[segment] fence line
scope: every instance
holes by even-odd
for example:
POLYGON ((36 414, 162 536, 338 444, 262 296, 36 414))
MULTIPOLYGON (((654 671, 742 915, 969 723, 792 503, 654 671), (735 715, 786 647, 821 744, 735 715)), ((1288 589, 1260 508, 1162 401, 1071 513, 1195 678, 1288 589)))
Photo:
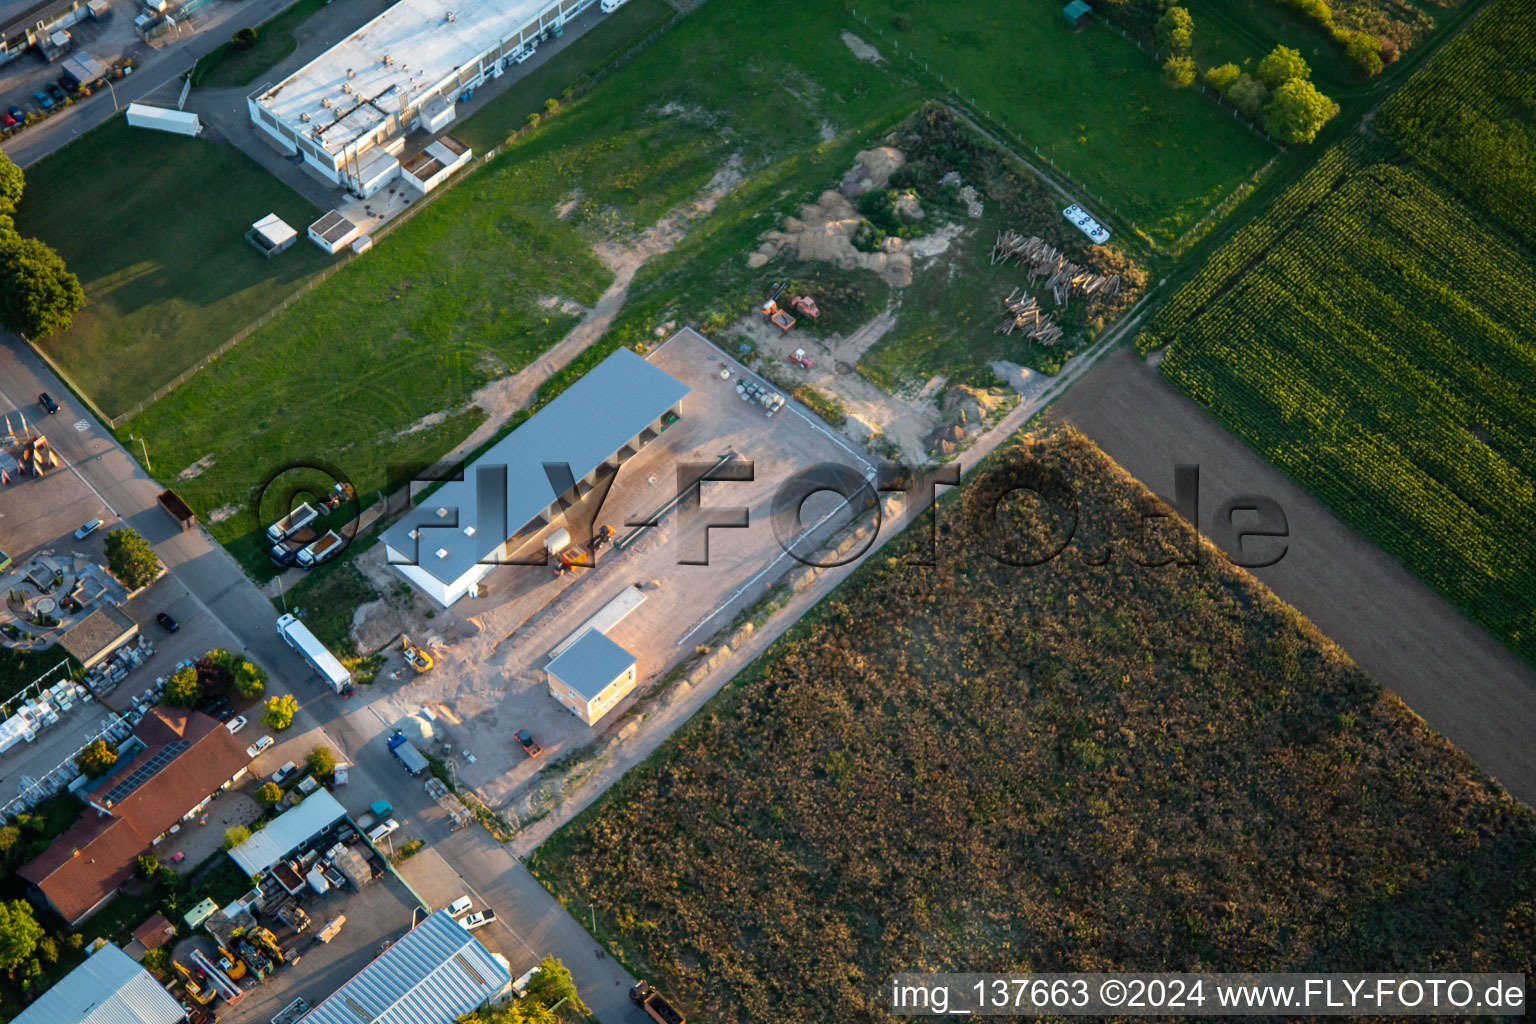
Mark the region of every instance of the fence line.
MULTIPOLYGON (((85 400, 95 414, 114 430, 172 392, 216 359, 223 355, 363 254, 344 252, 340 258, 308 280, 295 291, 238 331, 233 336, 144 399, 116 417, 108 417, 37 345, 27 342, 73 390, 85 400)), ((475 169, 488 164, 535 127, 537 123, 528 123, 513 130, 505 140, 481 154, 476 162, 377 227, 371 235, 375 242, 408 221, 455 185, 468 178, 475 169)), ((671 19, 631 46, 608 65, 579 79, 561 91, 562 102, 569 102, 583 95, 596 83, 647 49, 699 5, 695 4, 686 9, 677 11, 671 19)))

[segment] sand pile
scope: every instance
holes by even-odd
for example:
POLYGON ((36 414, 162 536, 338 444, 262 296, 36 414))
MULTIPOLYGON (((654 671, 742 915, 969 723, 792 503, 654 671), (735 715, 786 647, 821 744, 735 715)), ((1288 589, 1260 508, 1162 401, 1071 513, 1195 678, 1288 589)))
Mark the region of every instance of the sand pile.
POLYGON ((830 189, 822 193, 815 204, 802 206, 799 217, 786 218, 781 230, 765 232, 758 250, 749 255, 748 266, 754 268, 762 266, 775 256, 790 260, 814 260, 847 269, 868 269, 880 274, 892 287, 904 287, 912 282, 912 253, 910 244, 899 238, 886 238, 881 252, 862 252, 853 245, 853 238, 862 219, 852 202, 838 190, 830 189))

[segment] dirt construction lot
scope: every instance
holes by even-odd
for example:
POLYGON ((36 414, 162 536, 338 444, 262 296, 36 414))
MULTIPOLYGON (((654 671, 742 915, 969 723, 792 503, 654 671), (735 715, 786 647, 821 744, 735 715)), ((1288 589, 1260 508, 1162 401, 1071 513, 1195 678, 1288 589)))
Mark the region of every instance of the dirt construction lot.
MULTIPOLYGON (((596 566, 555 578, 547 566, 501 566, 484 581, 485 594, 420 622, 402 622, 398 607, 381 603, 357 632, 375 642, 406 627, 414 638, 438 637, 435 668, 425 676, 381 680, 367 691, 376 713, 387 722, 426 707, 438 715, 448 742, 429 752, 454 754, 460 779, 474 786, 492 807, 501 807, 547 762, 587 743, 602 729, 616 727, 629 701, 622 702, 592 729, 549 697, 543 670, 551 650, 628 587, 639 586, 646 600, 608 635, 637 657, 640 691, 660 678, 798 563, 783 550, 769 521, 770 504, 780 485, 794 473, 820 463, 838 463, 863 477, 873 471, 866 455, 792 402, 770 417, 738 396, 735 381, 752 375, 700 336, 686 330, 656 349, 648 358, 691 387, 679 421, 624 465, 594 521, 613 525, 620 539, 676 496, 679 463, 713 463, 726 452, 753 463, 751 482, 706 482, 702 489, 703 508, 747 508, 748 528, 710 530, 707 565, 678 564, 697 545, 680 542, 676 508, 622 549, 603 550, 596 566), (539 762, 528 759, 511 736, 527 726, 546 750, 539 762)), ((803 503, 801 522, 819 538, 846 522, 842 499, 824 492, 803 503)), ((359 563, 385 589, 398 588, 402 578, 383 561, 382 545, 359 563)), ((582 519, 580 505, 566 519, 582 519)))
POLYGON ((1289 525, 1289 547, 1273 567, 1252 570, 1255 576, 1314 622, 1362 667, 1521 799, 1536 803, 1536 683, 1536 673, 1374 546, 1351 531, 1131 352, 1122 349, 1096 366, 1054 406, 1054 413, 1084 432, 1145 485, 1166 497, 1172 494, 1175 463, 1199 465, 1199 513, 1203 530, 1221 504, 1236 494, 1266 494, 1280 503, 1289 525))

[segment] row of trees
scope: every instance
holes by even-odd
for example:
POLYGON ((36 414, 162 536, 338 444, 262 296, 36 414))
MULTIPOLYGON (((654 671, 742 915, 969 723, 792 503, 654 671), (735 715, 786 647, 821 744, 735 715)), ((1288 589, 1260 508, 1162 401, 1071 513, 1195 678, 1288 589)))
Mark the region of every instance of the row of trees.
POLYGON ((1310 67, 1298 51, 1281 44, 1259 62, 1253 75, 1243 71, 1234 63, 1209 68, 1204 75, 1205 84, 1218 91, 1248 117, 1261 121, 1269 134, 1289 144, 1311 143, 1319 130, 1338 112, 1338 105, 1319 91, 1310 81, 1310 67))
POLYGON ((85 298, 78 278, 68 270, 56 252, 41 240, 21 236, 15 229, 13 214, 24 190, 24 174, 4 153, 0 151, 0 325, 32 338, 41 337, 55 330, 68 329, 73 313, 83 306, 85 298))

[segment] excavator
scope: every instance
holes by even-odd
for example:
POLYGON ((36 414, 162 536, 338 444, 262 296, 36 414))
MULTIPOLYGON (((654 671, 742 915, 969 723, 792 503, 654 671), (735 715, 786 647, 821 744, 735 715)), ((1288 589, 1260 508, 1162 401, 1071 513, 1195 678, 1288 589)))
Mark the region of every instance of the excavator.
POLYGON ((187 994, 200 1004, 206 1004, 212 1001, 217 995, 211 984, 200 983, 191 971, 179 961, 172 960, 172 968, 183 977, 187 994))
POLYGON ((422 647, 412 644, 407 636, 402 635, 402 652, 406 660, 418 674, 425 673, 433 667, 434 661, 430 654, 422 647))
POLYGON ((267 928, 258 926, 249 933, 256 946, 260 949, 271 959, 274 964, 286 964, 286 955, 277 943, 275 935, 267 928))
POLYGON ((779 306, 777 300, 785 288, 784 283, 779 283, 772 290, 762 305, 761 310, 764 317, 771 323, 786 333, 794 326, 796 319, 791 313, 779 306))

